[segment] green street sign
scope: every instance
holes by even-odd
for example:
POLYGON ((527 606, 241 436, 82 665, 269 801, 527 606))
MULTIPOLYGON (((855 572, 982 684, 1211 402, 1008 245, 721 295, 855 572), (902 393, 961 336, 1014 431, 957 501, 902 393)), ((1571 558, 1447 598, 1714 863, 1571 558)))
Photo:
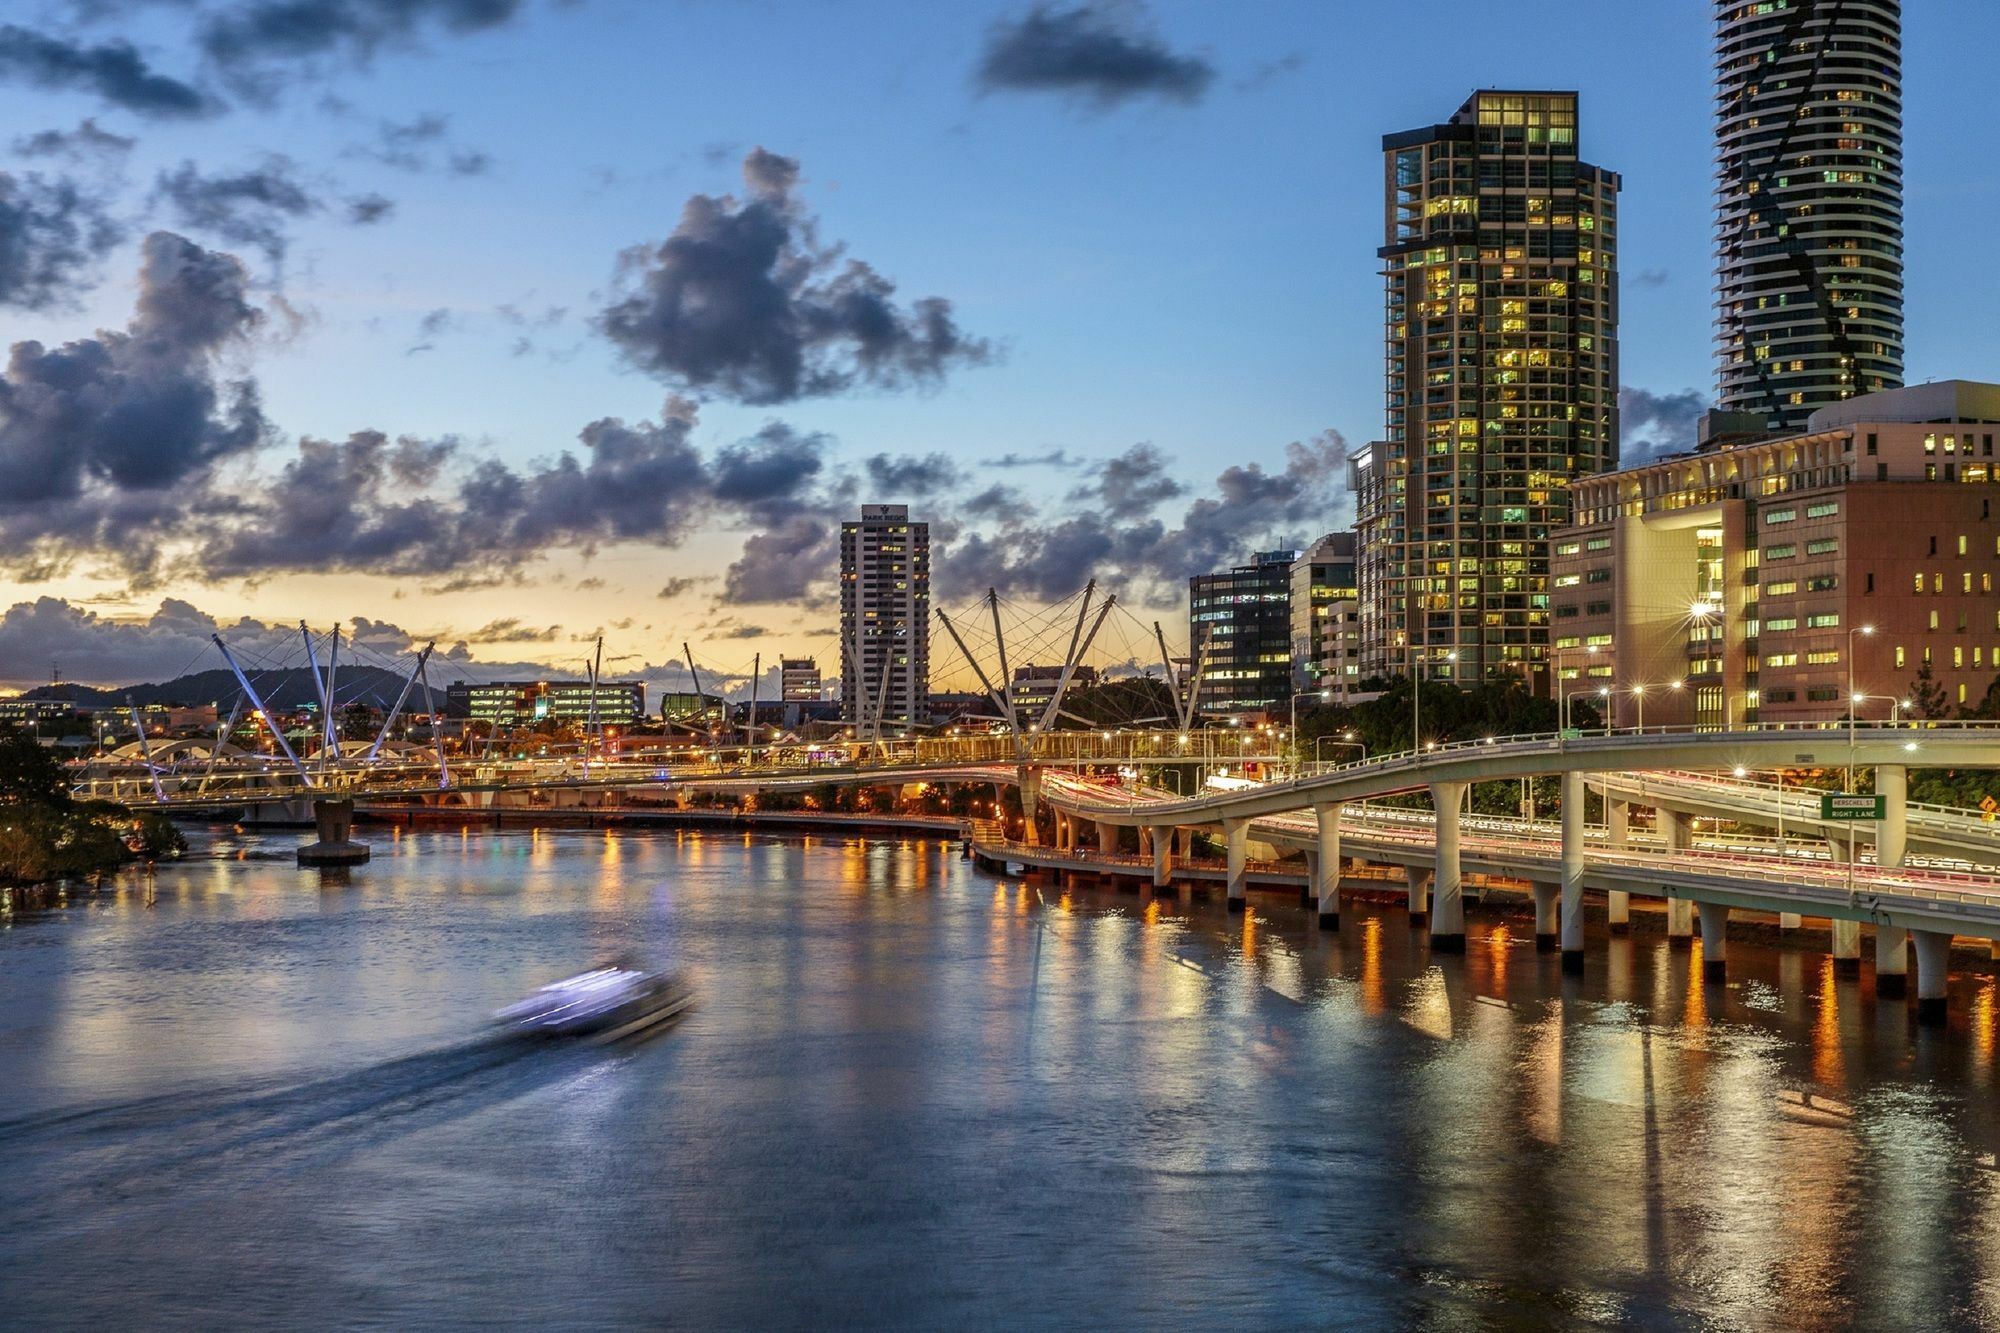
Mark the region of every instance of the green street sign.
POLYGON ((1839 820, 1858 821, 1883 820, 1886 814, 1886 798, 1881 795, 1857 795, 1827 792, 1820 795, 1820 819, 1832 821, 1839 820))
POLYGON ((1565 740, 1572 739, 1580 739, 1582 734, 1581 729, 1573 727, 1560 729, 1560 738, 1565 740))

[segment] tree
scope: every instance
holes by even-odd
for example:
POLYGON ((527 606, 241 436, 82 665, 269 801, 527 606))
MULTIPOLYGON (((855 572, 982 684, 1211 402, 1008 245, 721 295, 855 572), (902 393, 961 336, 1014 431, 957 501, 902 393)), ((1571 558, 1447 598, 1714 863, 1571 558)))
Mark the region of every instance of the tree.
POLYGON ((1907 695, 1911 702, 1910 712, 1916 717, 1926 720, 1935 720, 1944 718, 1949 715, 1950 705, 1946 691, 1940 683, 1936 681, 1930 661, 1924 661, 1921 666, 1907 695))
POLYGON ((10 725, 0 726, 0 805, 65 810, 71 804, 66 781, 59 761, 33 737, 10 725))

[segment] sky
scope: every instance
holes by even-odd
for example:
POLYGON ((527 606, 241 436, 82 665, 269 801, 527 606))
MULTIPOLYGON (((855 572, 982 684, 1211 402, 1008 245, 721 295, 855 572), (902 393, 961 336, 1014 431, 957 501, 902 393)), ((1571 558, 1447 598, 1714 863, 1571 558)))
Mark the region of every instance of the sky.
MULTIPOLYGON (((12 0, 0 17, 0 251, 0 607, 0 686, 158 679, 214 664, 209 632, 279 654, 285 625, 355 623, 385 657, 430 640, 473 678, 573 669, 602 633, 607 671, 675 685, 684 641, 710 672, 738 679, 787 652, 837 663, 836 528, 864 502, 906 502, 933 526, 936 601, 958 609, 995 586, 1025 624, 1094 575, 1142 622, 1182 638, 1186 577, 1346 526, 1346 454, 1381 430, 1381 134, 1444 121, 1476 87, 1577 88, 1582 155, 1621 173, 1622 359, 1626 455, 1685 445, 1710 392, 1710 6, 1690 0, 1576 3, 1102 0, 12 0)), ((2000 378, 1993 322, 2000 266, 1967 249, 1994 213, 2000 166, 1963 148, 1988 123, 1986 54, 2000 38, 2000 9, 1983 0, 1933 0, 1905 16, 1908 378, 2000 378)), ((939 687, 964 673, 934 651, 939 687)))

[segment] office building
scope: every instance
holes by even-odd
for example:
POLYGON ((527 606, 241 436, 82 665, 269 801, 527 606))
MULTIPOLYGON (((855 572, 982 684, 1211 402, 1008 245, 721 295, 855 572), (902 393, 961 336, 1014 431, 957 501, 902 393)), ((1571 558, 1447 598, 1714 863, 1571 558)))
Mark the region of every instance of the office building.
POLYGON ((726 702, 722 696, 705 692, 683 691, 662 691, 659 697, 662 721, 702 727, 721 724, 726 720, 728 712, 726 702))
POLYGON ((645 683, 599 681, 557 681, 472 683, 456 680, 446 687, 444 714, 447 718, 468 719, 506 726, 525 726, 544 721, 580 723, 594 719, 602 725, 627 726, 646 716, 645 683), (594 714, 592 708, 593 688, 596 702, 594 714))
POLYGON ((1903 312, 1900 4, 1895 0, 1718 0, 1716 7, 1716 240, 1719 419, 1738 429, 1759 427, 1790 433, 1804 431, 1810 413, 1828 404, 1903 383, 1903 312))
POLYGON ((1292 565, 1290 594, 1291 646, 1296 690, 1327 689, 1344 699, 1359 682, 1359 617, 1355 535, 1352 531, 1327 534, 1314 543, 1292 565))
POLYGON ((1855 397, 1813 413, 1803 433, 1680 456, 1578 482, 1576 524, 1557 534, 1554 559, 1555 647, 1564 692, 1613 690, 1618 725, 1635 725, 1643 693, 1646 724, 1830 723, 1846 719, 1851 679, 1863 718, 1888 719, 1928 664, 1949 708, 1978 703, 2000 670, 2000 535, 2000 385, 1950 381, 1855 397))
POLYGON ((780 698, 787 702, 817 702, 822 698, 823 684, 820 670, 815 658, 781 658, 780 698))
MULTIPOLYGON (((1010 701, 1025 727, 1035 724, 1053 699, 1062 680, 1064 669, 1061 665, 1030 665, 1015 667, 1010 685, 1010 701)), ((1071 691, 1095 687, 1099 682, 1099 675, 1095 667, 1078 664, 1071 673, 1067 689, 1071 691)))
POLYGON ((899 734, 925 722, 928 705, 929 524, 910 520, 907 505, 863 505, 861 519, 841 524, 842 720, 868 734, 899 734))
POLYGON ((1292 567, 1299 553, 1288 550, 1255 554, 1252 564, 1191 578, 1189 639, 1194 659, 1196 712, 1211 716, 1244 716, 1275 713, 1287 709, 1293 692, 1290 610, 1292 567))
POLYGON ((1617 175, 1580 159, 1578 99, 1574 92, 1479 91, 1447 123, 1385 136, 1385 324, 1386 436, 1355 456, 1364 675, 1410 673, 1471 683, 1502 672, 1540 678, 1548 642, 1548 535, 1570 519, 1570 482, 1615 465, 1617 454, 1617 175))

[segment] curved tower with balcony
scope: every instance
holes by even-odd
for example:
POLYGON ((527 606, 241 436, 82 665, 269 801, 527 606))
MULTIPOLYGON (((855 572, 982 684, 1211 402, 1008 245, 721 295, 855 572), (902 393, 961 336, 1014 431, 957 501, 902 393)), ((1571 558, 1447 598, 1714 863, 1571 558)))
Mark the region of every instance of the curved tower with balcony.
POLYGON ((1718 389, 1721 410, 1759 415, 1772 430, 1800 431, 1812 410, 1863 393, 1901 386, 1903 371, 1903 295, 1900 4, 1895 0, 1716 0, 1718 389))

